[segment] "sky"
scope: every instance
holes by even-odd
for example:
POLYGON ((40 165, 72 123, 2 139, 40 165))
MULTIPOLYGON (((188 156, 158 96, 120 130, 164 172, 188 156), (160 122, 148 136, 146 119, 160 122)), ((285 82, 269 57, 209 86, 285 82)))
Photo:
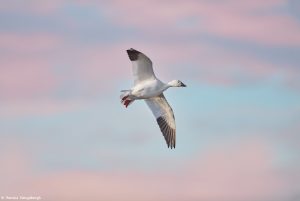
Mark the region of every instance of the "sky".
POLYGON ((0 0, 0 196, 41 196, 42 200, 91 201, 101 200, 116 201, 246 201, 300 201, 300 1, 296 0, 172 0, 157 1, 136 0, 72 0, 0 0), (187 88, 171 88, 164 93, 175 113, 177 130, 177 140, 176 149, 168 149, 154 117, 143 101, 136 101, 126 109, 120 103, 119 97, 121 89, 129 89, 132 85, 131 64, 126 53, 129 48, 137 49, 151 58, 157 77, 166 82, 177 78, 186 84, 187 88))

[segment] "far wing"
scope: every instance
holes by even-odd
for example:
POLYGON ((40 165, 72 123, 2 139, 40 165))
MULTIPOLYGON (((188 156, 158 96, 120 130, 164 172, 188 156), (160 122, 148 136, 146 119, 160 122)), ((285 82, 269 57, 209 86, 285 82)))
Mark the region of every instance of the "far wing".
POLYGON ((145 101, 151 110, 156 119, 162 133, 165 139, 167 144, 170 149, 175 148, 176 142, 176 131, 175 118, 172 109, 165 98, 163 94, 160 95, 160 96, 148 99, 145 100, 145 101))
POLYGON ((138 51, 131 48, 132 49, 127 50, 128 55, 130 59, 132 62, 132 68, 134 80, 134 85, 147 80, 156 79, 153 69, 151 60, 145 55, 142 53, 138 51))

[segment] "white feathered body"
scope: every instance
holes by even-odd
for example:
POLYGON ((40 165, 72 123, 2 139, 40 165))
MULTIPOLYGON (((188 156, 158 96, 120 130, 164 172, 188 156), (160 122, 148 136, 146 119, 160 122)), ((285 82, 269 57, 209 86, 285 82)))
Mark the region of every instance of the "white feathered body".
POLYGON ((134 86, 131 90, 131 94, 133 99, 147 99, 158 96, 169 87, 165 84, 164 83, 157 79, 154 80, 150 80, 143 82, 140 83, 134 86))

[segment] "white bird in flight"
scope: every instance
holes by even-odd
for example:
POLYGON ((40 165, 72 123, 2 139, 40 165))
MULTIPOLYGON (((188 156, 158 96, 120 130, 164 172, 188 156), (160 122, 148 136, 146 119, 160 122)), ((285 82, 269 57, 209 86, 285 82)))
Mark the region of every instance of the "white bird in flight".
POLYGON ((164 83, 157 78, 154 73, 151 60, 144 54, 132 48, 127 50, 128 56, 132 63, 132 68, 134 80, 134 85, 131 89, 127 90, 120 91, 123 92, 120 97, 122 102, 126 108, 135 100, 144 99, 147 104, 155 117, 168 146, 171 148, 175 148, 176 138, 176 131, 175 118, 172 109, 165 98, 163 92, 170 87, 185 87, 187 86, 178 80, 174 80, 167 83, 164 83))

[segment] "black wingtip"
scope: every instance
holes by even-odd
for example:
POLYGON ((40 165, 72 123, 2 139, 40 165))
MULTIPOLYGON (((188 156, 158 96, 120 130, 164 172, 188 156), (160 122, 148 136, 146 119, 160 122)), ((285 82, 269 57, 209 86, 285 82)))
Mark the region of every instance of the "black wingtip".
POLYGON ((138 58, 138 54, 139 56, 140 52, 132 48, 131 48, 127 50, 126 50, 130 60, 132 61, 136 61, 138 58))
POLYGON ((157 120, 157 122, 164 137, 168 148, 172 149, 174 148, 175 150, 176 139, 175 134, 175 130, 169 127, 168 123, 166 121, 163 117, 158 117, 157 120))

